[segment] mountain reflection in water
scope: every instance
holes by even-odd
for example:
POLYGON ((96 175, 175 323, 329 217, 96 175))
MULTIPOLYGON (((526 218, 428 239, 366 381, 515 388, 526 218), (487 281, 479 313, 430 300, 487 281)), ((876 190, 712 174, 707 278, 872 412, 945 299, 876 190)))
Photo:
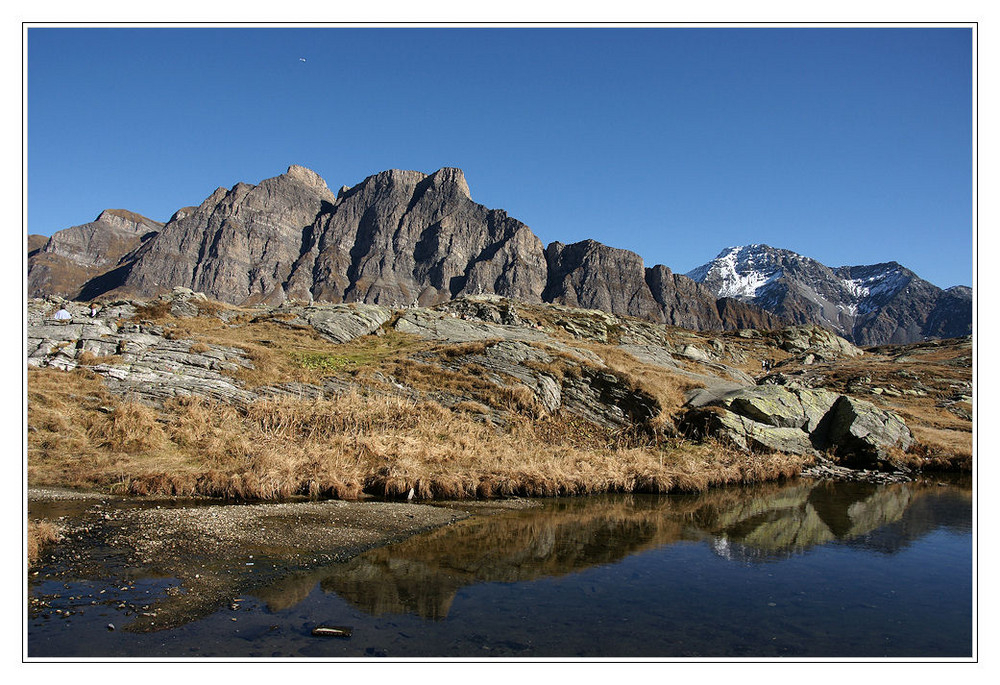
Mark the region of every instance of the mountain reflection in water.
POLYGON ((407 613, 430 619, 445 619, 457 592, 465 586, 481 583, 512 583, 575 573, 597 565, 611 564, 637 553, 680 542, 705 542, 722 558, 743 563, 763 562, 785 558, 826 543, 860 545, 881 553, 893 553, 938 527, 968 530, 971 525, 971 490, 920 483, 881 485, 804 481, 720 490, 695 495, 645 496, 622 495, 545 501, 541 507, 468 520, 387 547, 375 549, 349 561, 291 577, 255 592, 273 610, 288 608, 303 600, 317 584, 371 615, 407 613))

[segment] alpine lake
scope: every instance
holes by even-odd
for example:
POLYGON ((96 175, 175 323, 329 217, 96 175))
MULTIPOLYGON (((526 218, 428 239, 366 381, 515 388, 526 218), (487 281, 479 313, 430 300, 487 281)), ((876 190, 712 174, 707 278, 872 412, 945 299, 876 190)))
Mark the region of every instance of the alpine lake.
MULTIPOLYGON (((950 477, 883 485, 805 479, 681 495, 613 495, 535 500, 520 508, 469 517, 349 557, 284 568, 268 564, 267 549, 243 549, 252 560, 224 570, 232 580, 213 603, 191 603, 192 590, 174 573, 148 565, 135 569, 120 549, 94 541, 89 564, 72 564, 72 555, 44 555, 28 577, 27 654, 29 658, 360 658, 556 658, 574 660, 593 658, 809 658, 970 659, 974 648, 973 497, 971 478, 950 477)), ((205 559, 190 560, 205 574, 205 559)), ((69 502, 62 515, 75 515, 69 502)))

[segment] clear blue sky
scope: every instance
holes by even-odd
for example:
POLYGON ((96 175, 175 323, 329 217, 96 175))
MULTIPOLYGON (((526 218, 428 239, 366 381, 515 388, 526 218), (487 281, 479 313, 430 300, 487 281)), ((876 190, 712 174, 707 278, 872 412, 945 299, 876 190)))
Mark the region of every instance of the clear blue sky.
POLYGON ((759 242, 790 249, 832 266, 896 260, 942 288, 972 281, 972 38, 970 28, 607 29, 93 28, 30 28, 28 34, 28 232, 45 234, 93 220, 104 208, 125 208, 164 222, 179 207, 198 204, 216 188, 278 175, 293 163, 312 167, 334 190, 391 167, 431 172, 445 165, 464 168, 474 200, 526 222, 544 242, 592 239, 640 253, 647 265, 662 263, 681 274, 709 260, 727 246, 759 242))

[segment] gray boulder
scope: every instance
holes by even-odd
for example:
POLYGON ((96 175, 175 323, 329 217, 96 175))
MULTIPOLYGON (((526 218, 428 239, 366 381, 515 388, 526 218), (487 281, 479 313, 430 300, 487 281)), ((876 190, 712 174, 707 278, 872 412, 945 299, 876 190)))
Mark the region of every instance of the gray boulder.
POLYGON ((713 437, 743 450, 754 451, 774 451, 786 453, 815 456, 818 452, 812 444, 809 434, 798 428, 776 426, 759 422, 744 416, 715 407, 691 410, 681 422, 681 432, 693 438, 713 437))
POLYGON ((394 325, 395 329, 401 332, 417 335, 423 338, 448 342, 468 342, 486 340, 544 340, 548 338, 544 332, 520 326, 508 326, 463 318, 455 312, 439 311, 423 309, 410 309, 394 325))
POLYGON ((790 389, 773 385, 750 387, 725 396, 715 403, 739 415, 770 426, 796 428, 811 433, 816 430, 823 418, 833 405, 838 396, 832 392, 822 390, 790 389))
POLYGON ((889 448, 905 450, 913 443, 912 435, 902 419, 894 413, 880 409, 870 403, 827 391, 769 385, 727 391, 719 388, 702 390, 694 394, 688 404, 691 408, 681 422, 681 429, 695 437, 715 436, 744 449, 769 449, 793 454, 816 455, 818 450, 832 450, 843 464, 866 468, 892 466, 887 461, 889 448))
POLYGON ((810 354, 815 358, 826 360, 832 360, 847 357, 857 357, 865 354, 862 350, 829 330, 816 325, 802 325, 784 328, 779 333, 780 338, 779 345, 784 350, 804 357, 810 354))
POLYGON ((880 409, 876 405, 844 395, 840 397, 830 411, 826 439, 829 444, 836 447, 838 456, 843 463, 863 466, 886 461, 889 448, 908 449, 913 441, 912 433, 901 418, 896 413, 880 409))
POLYGON ((344 343, 359 337, 374 333, 392 317, 392 309, 376 305, 358 304, 295 306, 283 306, 277 310, 277 316, 267 315, 276 323, 293 326, 308 326, 316 330, 322 337, 337 343, 344 343))

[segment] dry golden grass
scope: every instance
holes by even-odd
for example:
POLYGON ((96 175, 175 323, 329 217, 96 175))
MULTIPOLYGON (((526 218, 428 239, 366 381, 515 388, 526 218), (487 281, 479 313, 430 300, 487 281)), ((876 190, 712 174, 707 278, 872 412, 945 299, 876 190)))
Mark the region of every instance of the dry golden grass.
POLYGON ((703 386, 691 379, 661 367, 643 363, 618 347, 603 346, 592 346, 606 365, 620 376, 629 380, 633 390, 641 391, 655 399, 661 410, 659 415, 653 419, 654 427, 665 428, 673 426, 675 420, 681 411, 686 399, 685 394, 692 389, 703 386))
POLYGON ((910 451, 906 460, 908 465, 927 470, 953 470, 972 471, 973 442, 971 432, 960 430, 941 429, 932 427, 910 424, 912 432, 917 444, 910 451))
POLYGON ((159 410, 109 397, 96 380, 79 372, 29 371, 29 482, 36 485, 53 484, 99 487, 132 494, 202 495, 246 499, 272 499, 298 495, 355 498, 364 492, 391 497, 405 495, 412 487, 420 498, 571 495, 610 492, 697 490, 721 484, 759 481, 796 475, 803 460, 779 455, 748 455, 710 445, 690 445, 654 439, 647 434, 603 430, 568 417, 515 417, 503 430, 482 422, 466 410, 453 411, 432 402, 414 402, 391 396, 365 397, 353 394, 325 400, 273 399, 241 409, 196 398, 174 399, 159 410))
POLYGON ((117 355, 111 355, 99 356, 90 351, 82 351, 76 358, 77 364, 84 366, 92 366, 98 364, 105 364, 114 365, 121 362, 121 357, 117 355))
MULTIPOLYGON (((607 430, 565 414, 547 415, 530 389, 462 358, 484 352, 493 341, 443 346, 387 329, 382 336, 364 336, 344 345, 331 343, 309 328, 293 327, 246 310, 227 323, 210 316, 175 319, 161 303, 154 303, 140 313, 169 326, 173 339, 192 339, 192 352, 214 344, 243 348, 255 367, 233 373, 249 387, 290 382, 320 383, 331 375, 349 375, 360 387, 383 388, 386 375, 429 397, 452 395, 446 401, 460 400, 451 410, 434 401, 416 402, 385 393, 372 396, 354 394, 319 400, 275 399, 238 407, 196 398, 177 398, 157 408, 110 395, 92 371, 28 370, 28 477, 31 484, 97 488, 135 494, 199 495, 247 499, 274 499, 297 495, 357 498, 364 492, 393 498, 412 490, 421 498, 571 495, 610 492, 664 492, 777 479, 798 474, 807 459, 779 454, 748 454, 714 443, 695 444, 669 437, 692 381, 670 370, 644 364, 613 345, 587 344, 614 374, 657 402, 661 412, 646 425, 623 431, 607 430), (505 418, 501 427, 491 423, 499 413, 505 418)), ((905 399, 902 410, 921 444, 909 455, 898 456, 907 463, 943 467, 972 461, 960 418, 932 405, 935 398, 905 399)), ((560 380, 589 372, 583 365, 548 349, 555 361, 533 367, 560 380)), ((855 372, 845 367, 835 382, 847 382, 855 372)), ((887 373, 900 367, 865 360, 887 373)))
POLYGON ((35 521, 29 520, 27 524, 27 558, 29 566, 33 564, 38 560, 41 550, 45 546, 59 541, 60 537, 56 527, 52 523, 43 520, 35 521))
POLYGON ((206 352, 209 344, 243 349, 253 366, 231 373, 234 377, 251 388, 278 383, 296 382, 320 384, 325 377, 339 373, 354 373, 360 370, 376 370, 382 363, 404 358, 409 354, 432 346, 421 342, 419 338, 390 329, 380 336, 363 336, 347 343, 337 344, 323 338, 314 329, 282 323, 282 313, 258 319, 260 312, 249 309, 245 310, 209 301, 192 300, 202 313, 215 313, 224 308, 236 311, 237 315, 225 322, 214 316, 205 316, 176 318, 169 314, 169 303, 156 302, 138 310, 135 319, 154 321, 168 328, 164 336, 174 340, 189 339, 194 341, 189 351, 197 353, 206 352))

